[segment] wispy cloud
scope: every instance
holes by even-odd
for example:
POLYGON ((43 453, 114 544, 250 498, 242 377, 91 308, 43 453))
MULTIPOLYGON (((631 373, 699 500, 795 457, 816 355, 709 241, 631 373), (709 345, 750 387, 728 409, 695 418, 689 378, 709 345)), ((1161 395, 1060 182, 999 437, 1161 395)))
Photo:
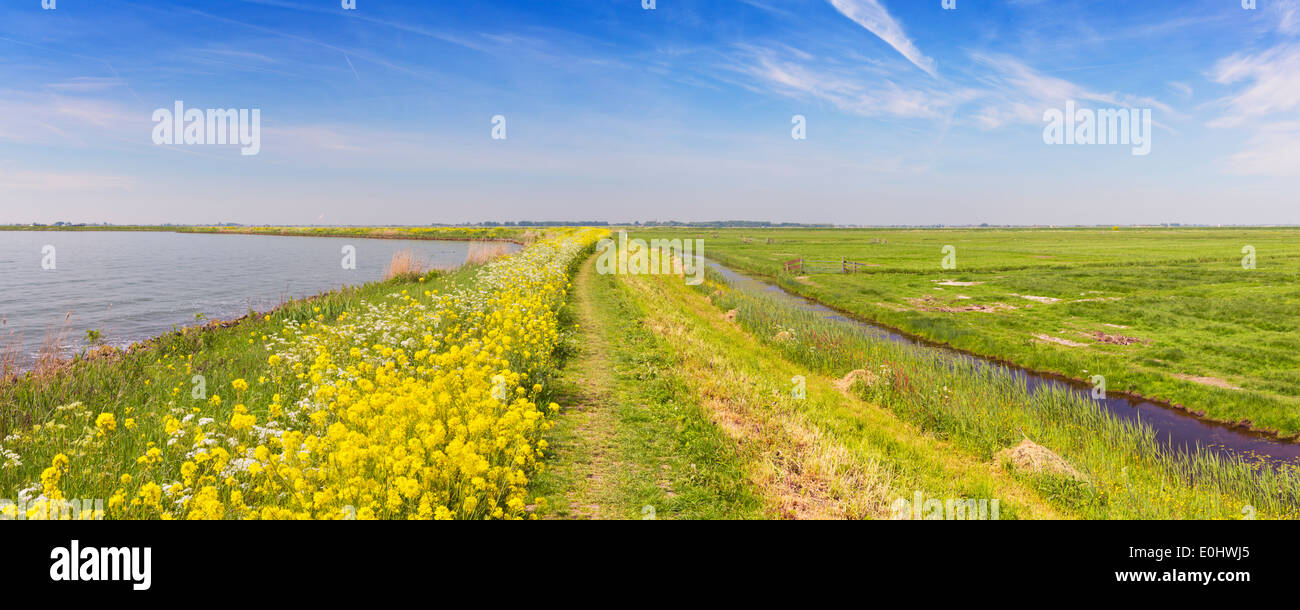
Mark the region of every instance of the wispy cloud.
POLYGON ((66 96, 57 94, 28 94, 0 90, 0 140, 18 143, 47 145, 51 143, 51 134, 58 137, 57 143, 63 145, 80 145, 104 139, 119 139, 133 132, 143 134, 142 140, 148 141, 149 114, 142 112, 133 112, 121 104, 110 100, 66 96))
POLYGON ((136 183, 131 176, 22 170, 18 171, 6 170, 0 167, 0 192, 11 190, 49 192, 66 191, 95 191, 118 190, 131 191, 136 183))
POLYGON ((1175 110, 1153 98, 1113 92, 1107 93, 1098 92, 1068 80, 1042 73, 1014 57, 1002 54, 973 53, 972 58, 977 64, 990 69, 978 78, 988 85, 988 95, 996 101, 983 107, 975 118, 981 127, 992 129, 1011 123, 1041 123, 1044 111, 1050 108, 1058 108, 1067 101, 1094 102, 1116 106, 1157 108, 1167 115, 1176 116, 1175 110))
POLYGON ((1274 6, 1279 19, 1278 30, 1286 34, 1300 34, 1300 0, 1279 0, 1274 6))
POLYGON ((1220 99, 1217 104, 1224 108, 1224 114, 1208 123, 1212 127, 1231 127, 1240 125, 1251 119, 1256 119, 1280 112, 1289 112, 1300 108, 1300 44, 1284 44, 1256 54, 1235 54, 1219 61, 1211 71, 1211 80, 1223 85, 1246 83, 1245 88, 1236 94, 1220 99))
POLYGON ((878 0, 828 0, 838 11, 874 34, 893 48, 916 66, 933 77, 937 77, 936 61, 923 54, 906 34, 898 21, 892 17, 878 0))
POLYGON ((125 85, 122 79, 114 77, 76 77, 64 81, 45 85, 46 89, 72 93, 80 93, 105 90, 125 85))
POLYGON ((1253 132, 1241 151, 1224 159, 1224 171, 1229 174, 1244 175, 1300 176, 1300 124, 1294 121, 1295 112, 1300 109, 1300 44, 1289 43, 1251 54, 1235 54, 1218 61, 1211 71, 1210 78, 1221 85, 1241 85, 1240 91, 1216 101, 1214 105, 1222 109, 1222 114, 1206 124, 1213 128, 1254 128, 1253 132))
POLYGON ((860 116, 890 116, 902 118, 941 118, 956 104, 966 97, 961 93, 953 94, 930 87, 923 88, 904 86, 872 67, 851 68, 817 58, 802 51, 773 47, 740 46, 741 54, 729 68, 757 80, 765 89, 790 98, 825 102, 844 112, 860 116))
POLYGON ((1243 150, 1224 159, 1223 173, 1246 176, 1300 176, 1300 122, 1280 122, 1267 125, 1256 132, 1245 144, 1243 150))

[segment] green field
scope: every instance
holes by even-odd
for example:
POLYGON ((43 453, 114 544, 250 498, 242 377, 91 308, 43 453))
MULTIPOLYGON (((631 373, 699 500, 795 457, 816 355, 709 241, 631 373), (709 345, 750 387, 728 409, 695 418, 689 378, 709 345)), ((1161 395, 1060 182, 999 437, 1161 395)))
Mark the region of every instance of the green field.
POLYGON ((650 507, 662 518, 897 518, 897 502, 914 497, 1000 500, 1000 519, 1190 519, 1295 518, 1300 487, 1292 469, 1264 469, 1208 452, 1167 452, 1150 428, 1117 419, 1085 397, 1068 392, 1032 392, 1007 375, 992 374, 971 362, 952 364, 936 351, 865 336, 853 323, 824 318, 768 293, 734 288, 712 272, 702 286, 689 287, 678 276, 596 275, 588 263, 574 283, 579 312, 574 359, 566 375, 577 396, 566 399, 553 440, 555 459, 539 490, 557 517, 637 517, 650 507), (1004 461, 1004 455, 1028 441, 1062 461, 1060 470, 1004 461), (791 393, 795 380, 805 384, 803 393, 791 393))
POLYGON ((1210 418, 1293 435, 1300 431, 1300 230, 1265 228, 1126 228, 1112 229, 757 229, 637 231, 635 237, 703 237, 706 256, 744 272, 774 278, 785 288, 861 317, 967 351, 1082 380, 1103 374, 1110 392, 1128 392, 1185 406, 1210 418), (798 259, 866 262, 854 274, 784 272, 783 262, 798 259), (944 246, 954 246, 956 269, 943 269, 944 246), (1254 246, 1255 269, 1243 267, 1245 246, 1254 246))
MULTIPOLYGON (((919 497, 956 503, 997 501, 995 519, 1291 519, 1300 514, 1300 479, 1293 468, 1273 469, 1210 451, 1168 451, 1152 428, 1116 418, 1082 394, 1031 390, 1014 378, 940 352, 865 335, 857 324, 808 311, 770 292, 729 284, 714 271, 697 287, 678 276, 601 272, 591 248, 604 231, 556 231, 509 257, 452 271, 409 274, 318 296, 237 320, 181 330, 131 348, 83 356, 0 381, 0 498, 103 498, 106 518, 320 518, 735 519, 918 518, 902 506, 919 497), (510 402, 504 376, 528 366, 510 402), (467 446, 510 467, 465 459, 467 446)), ((859 315, 966 349, 1079 378, 1103 372, 1111 388, 1168 397, 1223 419, 1245 419, 1292 432, 1286 268, 1288 230, 1053 231, 749 230, 647 231, 636 236, 703 237, 708 256, 859 315), (860 274, 789 274, 779 263, 798 256, 870 263, 860 274), (1242 269, 1232 241, 1256 246, 1258 269, 1242 269), (938 269, 945 244, 957 248, 958 270, 938 269), (1112 345, 1086 333, 1100 330, 1142 341, 1112 345), (1175 376, 1216 377, 1243 389, 1224 389, 1175 376), (1034 334, 1074 343, 1034 341, 1034 334)))

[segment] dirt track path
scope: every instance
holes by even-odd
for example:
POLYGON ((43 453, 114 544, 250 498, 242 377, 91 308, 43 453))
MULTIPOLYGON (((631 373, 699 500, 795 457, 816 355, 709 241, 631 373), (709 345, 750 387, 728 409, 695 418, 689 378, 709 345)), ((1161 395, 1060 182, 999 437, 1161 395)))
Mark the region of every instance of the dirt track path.
POLYGON ((551 479, 564 483, 566 505, 551 507, 552 516, 579 519, 626 518, 611 505, 618 503, 618 473, 623 469, 615 445, 617 418, 612 399, 614 382, 609 366, 611 356, 605 338, 604 320, 598 315, 592 302, 593 271, 589 262, 575 275, 572 310, 577 323, 576 353, 567 365, 563 376, 559 381, 561 391, 556 401, 567 406, 552 435, 551 479))

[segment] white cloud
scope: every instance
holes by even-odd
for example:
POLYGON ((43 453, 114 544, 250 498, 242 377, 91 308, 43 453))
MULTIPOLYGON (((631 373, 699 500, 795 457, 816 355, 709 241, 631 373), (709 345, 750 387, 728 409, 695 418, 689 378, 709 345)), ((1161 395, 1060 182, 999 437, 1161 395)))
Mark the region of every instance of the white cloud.
POLYGON ((1300 44, 1279 45, 1257 54, 1235 54, 1219 61, 1211 71, 1211 80, 1224 85, 1246 83, 1245 88, 1236 94, 1219 100, 1219 104, 1225 108, 1225 114, 1209 122, 1210 127, 1229 127, 1238 126, 1252 119, 1257 119, 1280 112, 1289 112, 1300 108, 1300 44))
POLYGON ((131 191, 134 187, 134 178, 129 176, 80 173, 70 173, 35 171, 17 171, 0 169, 0 192, 11 190, 50 192, 65 191, 94 191, 117 190, 131 191))
POLYGON ((912 63, 931 76, 937 77, 936 62, 923 54, 906 34, 901 26, 877 0, 828 0, 839 12, 868 30, 887 43, 912 63))
POLYGON ((1026 123, 1041 124, 1044 111, 1054 108, 1060 108, 1068 101, 1082 102, 1087 101, 1122 107, 1148 107, 1158 109, 1165 115, 1177 116, 1173 109, 1153 98, 1112 92, 1108 93, 1097 92, 1070 81, 1041 73, 1018 59, 1007 55, 972 53, 972 60, 992 70, 979 76, 988 86, 987 95, 996 101, 980 109, 975 121, 982 127, 991 129, 1014 123, 1026 123))
POLYGON ((1210 128, 1253 127, 1254 131, 1244 144, 1241 151, 1224 159, 1223 171, 1230 174, 1254 176, 1300 176, 1300 123, 1293 120, 1300 107, 1300 44, 1283 44, 1255 54, 1235 54, 1218 61, 1209 76, 1220 85, 1241 85, 1239 91, 1216 102, 1224 109, 1222 115, 1208 122, 1210 128))
POLYGON ((1265 126, 1258 131, 1246 142, 1244 150, 1224 159, 1223 171, 1229 174, 1249 176, 1300 176, 1300 122, 1281 122, 1265 126))
POLYGON ((950 93, 930 87, 921 88, 902 86, 872 68, 854 70, 816 59, 803 52, 784 52, 778 49, 746 46, 731 69, 759 80, 768 88, 778 94, 797 99, 812 99, 828 103, 844 112, 866 117, 883 116, 936 119, 946 116, 951 108, 970 96, 966 92, 950 93))
POLYGON ((34 144, 51 144, 51 133, 59 138, 58 144, 81 145, 95 141, 118 140, 136 135, 143 141, 148 142, 149 116, 148 112, 133 112, 120 103, 107 100, 57 95, 20 93, 0 90, 0 141, 34 144))
POLYGON ((983 108, 976 116, 977 123, 982 127, 990 129, 1013 123, 1041 123, 1044 111, 1050 108, 1059 108, 1067 101, 1095 101, 1110 104, 1118 104, 1117 100, 1111 95, 1094 92, 1069 81, 1039 73, 1014 57, 1003 55, 976 54, 971 55, 977 63, 990 68, 991 72, 982 75, 980 79, 987 83, 998 101, 983 108))
POLYGON ((125 85, 121 78, 91 77, 76 77, 65 81, 47 84, 46 88, 69 93, 82 93, 86 92, 99 91, 125 85))
POLYGON ((1279 19, 1278 30, 1287 34, 1300 34, 1300 0, 1279 0, 1275 5, 1275 9, 1278 14, 1279 19))

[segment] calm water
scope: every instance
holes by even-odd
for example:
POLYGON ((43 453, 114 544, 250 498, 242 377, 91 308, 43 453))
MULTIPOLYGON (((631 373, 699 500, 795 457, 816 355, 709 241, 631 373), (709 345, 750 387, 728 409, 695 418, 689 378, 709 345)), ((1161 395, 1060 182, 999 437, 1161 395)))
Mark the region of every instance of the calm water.
MULTIPOLYGON (((1109 412, 1121 419, 1144 422, 1153 429, 1158 440, 1167 446, 1183 452, 1200 447, 1226 455, 1234 455, 1253 462, 1300 465, 1300 443, 1279 440, 1198 418, 1188 413, 1151 402, 1116 396, 1097 401, 1109 412)), ((915 346, 919 349, 937 350, 950 358, 972 360, 1001 374, 1009 375, 1025 385, 1030 392, 1058 389, 1072 392, 1091 401, 1091 386, 1074 381, 1034 372, 982 358, 923 341, 868 322, 848 318, 839 312, 814 301, 787 292, 779 286, 750 277, 710 261, 710 266, 723 275, 734 288, 742 291, 768 293, 797 306, 849 324, 854 324, 870 335, 879 339, 915 346)))
POLYGON ((173 326, 195 325, 197 312, 211 319, 233 319, 251 310, 265 311, 289 299, 381 279, 394 253, 407 249, 431 266, 458 265, 465 260, 469 243, 448 241, 127 232, 0 232, 0 342, 17 347, 20 367, 30 367, 44 339, 63 333, 62 351, 65 356, 83 347, 87 329, 100 329, 104 343, 122 346, 170 331, 173 326), (355 269, 344 270, 342 249, 347 244, 356 248, 355 269), (42 269, 44 247, 54 246, 54 270, 42 269))

